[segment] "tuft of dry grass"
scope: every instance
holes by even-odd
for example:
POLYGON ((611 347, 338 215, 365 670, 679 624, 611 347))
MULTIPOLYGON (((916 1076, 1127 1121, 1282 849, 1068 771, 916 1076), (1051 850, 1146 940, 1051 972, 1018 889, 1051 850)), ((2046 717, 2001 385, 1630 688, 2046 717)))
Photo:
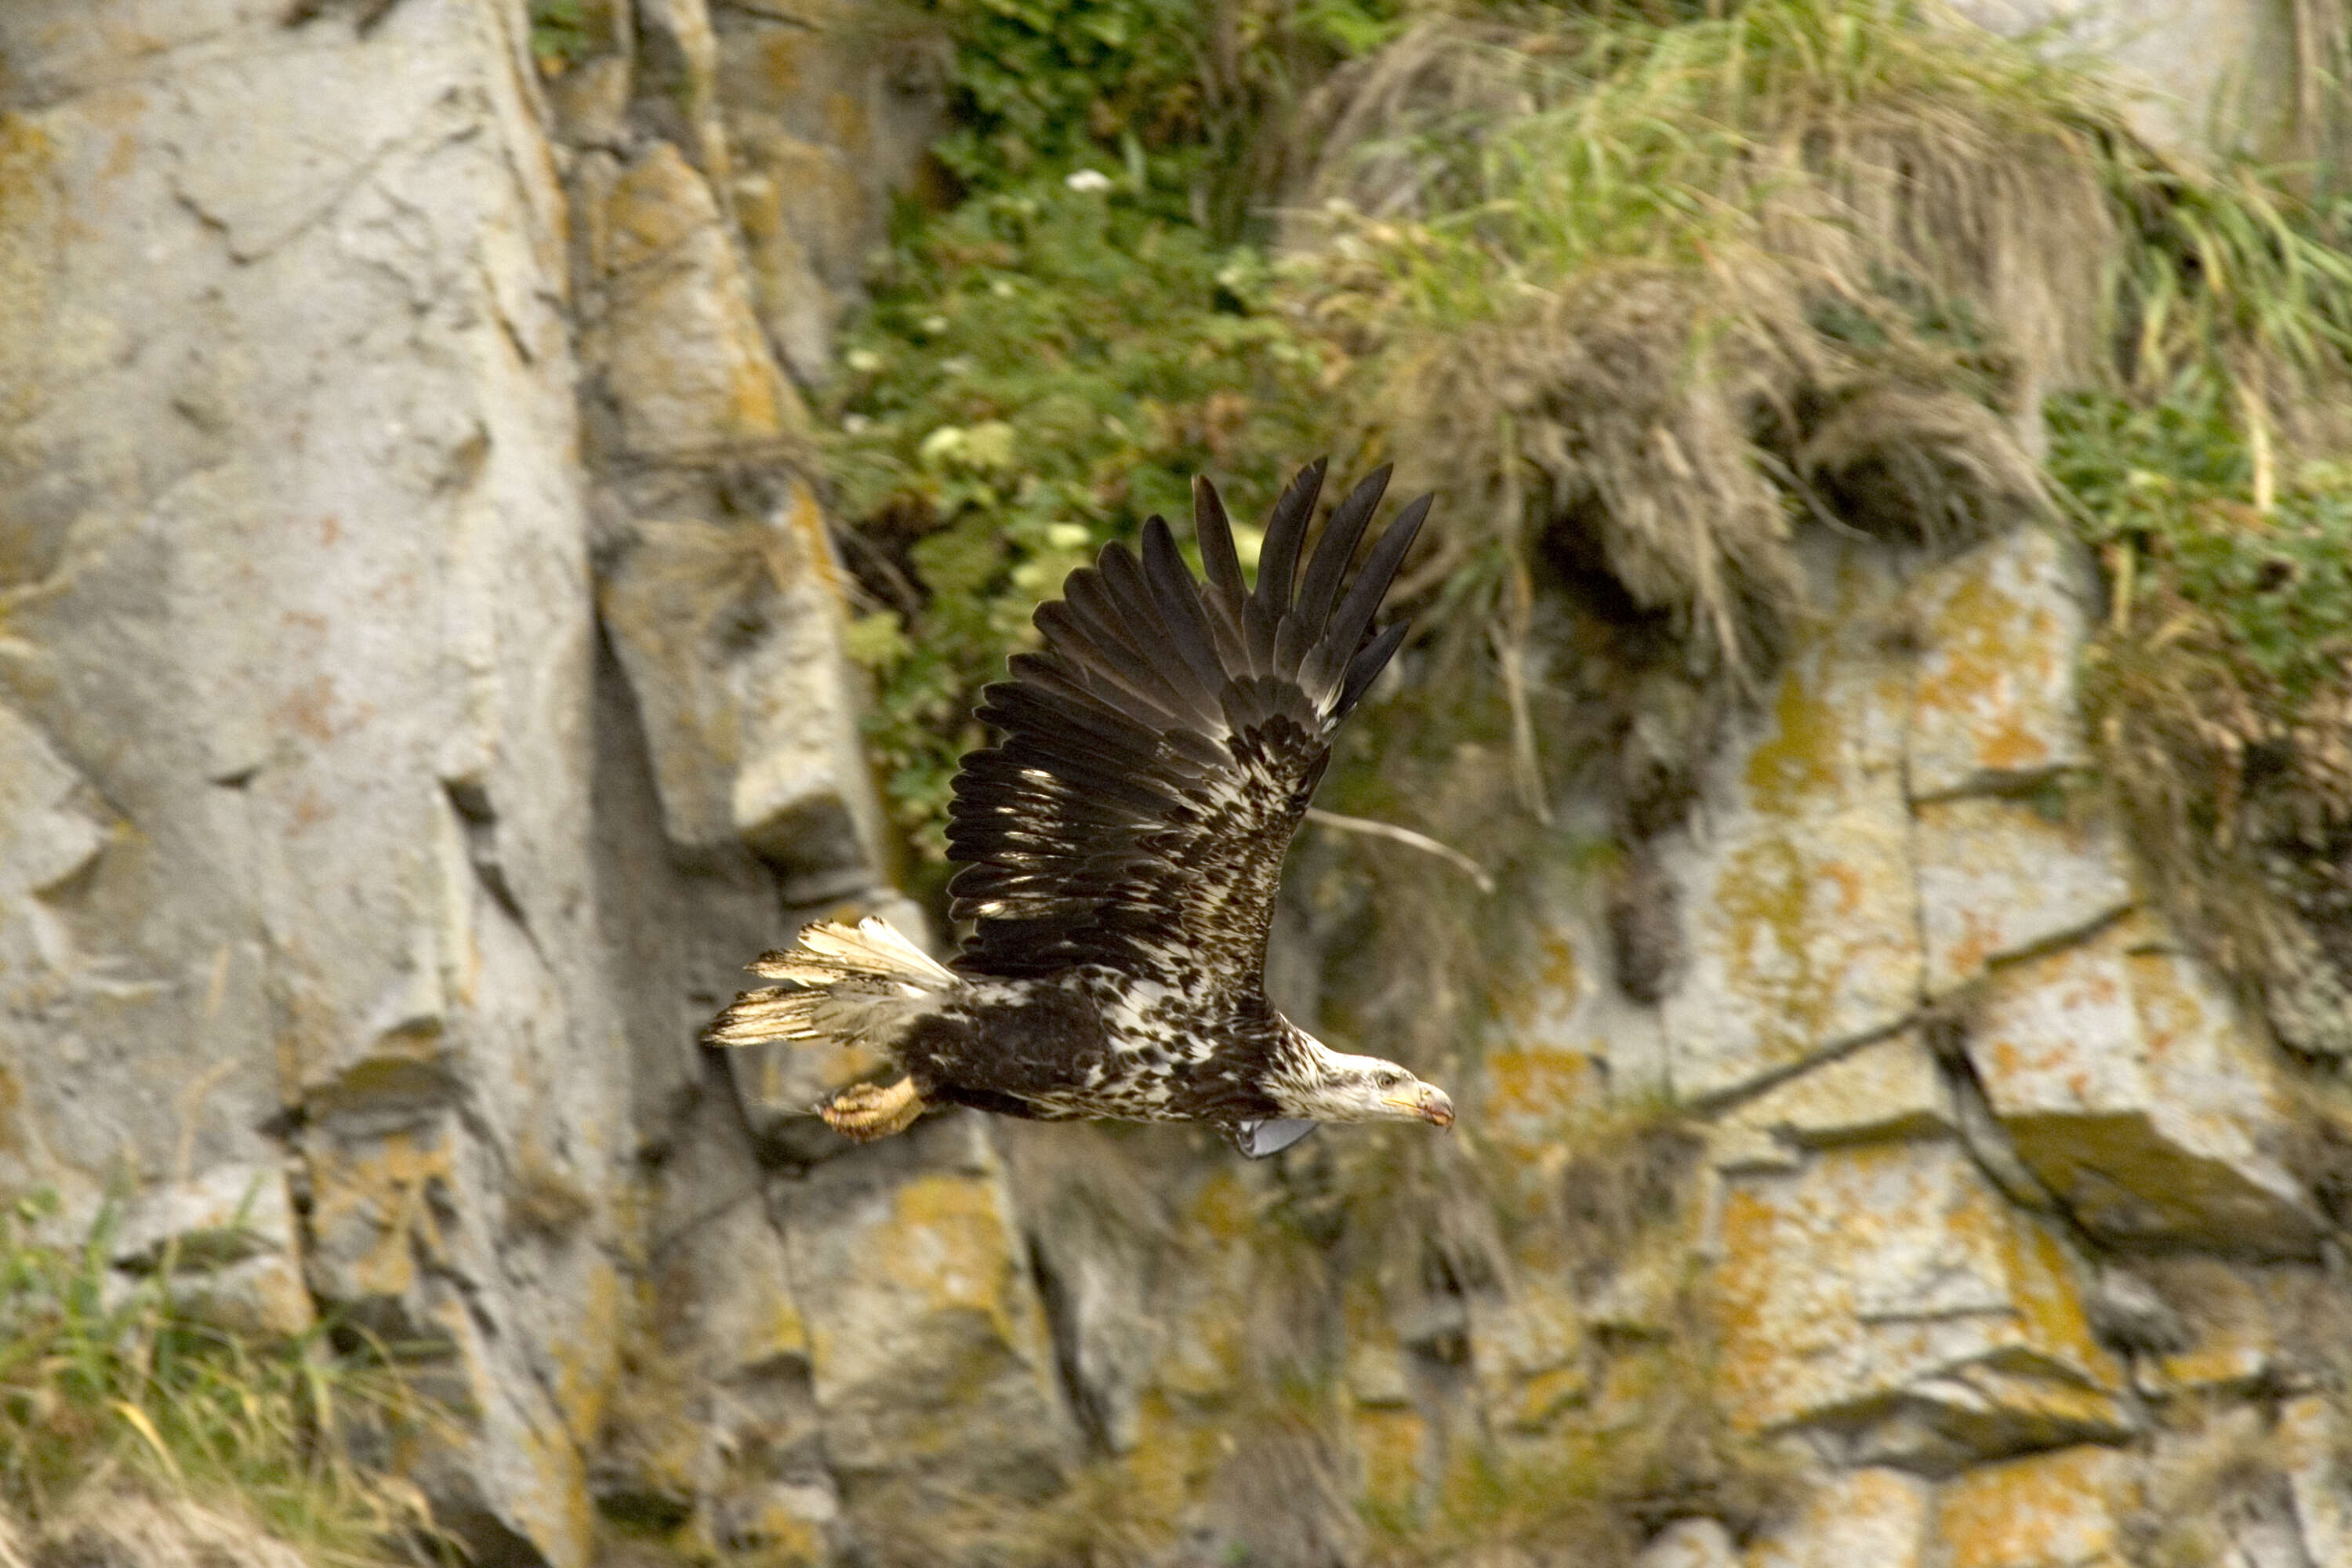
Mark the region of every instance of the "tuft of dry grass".
MULTIPOLYGON (((1486 549, 1517 554, 1548 528, 1579 530, 1639 607, 1671 613, 1704 662, 1744 682, 1769 668, 1798 595, 1790 534, 1805 515, 1957 543, 2012 521, 2041 504, 2039 480, 2014 427, 2053 382, 2088 375, 2101 358, 2102 257, 2113 252, 2117 216, 2101 177, 2101 143, 2120 127, 2069 68, 1969 30, 1928 26, 1911 6, 1854 8, 1826 0, 1759 0, 1717 18, 1665 25, 1552 13, 1534 30, 1438 16, 1334 82, 1324 111, 1331 141, 1301 205, 1320 220, 1326 249, 1304 265, 1299 310, 1358 358, 1366 443, 1393 448, 1415 482, 1442 489, 1456 521, 1416 581, 1445 578, 1486 549), (1990 348, 1949 319, 1955 304, 2003 330, 1990 348)), ((1523 638, 1525 598, 1507 591, 1487 603, 1523 638)))

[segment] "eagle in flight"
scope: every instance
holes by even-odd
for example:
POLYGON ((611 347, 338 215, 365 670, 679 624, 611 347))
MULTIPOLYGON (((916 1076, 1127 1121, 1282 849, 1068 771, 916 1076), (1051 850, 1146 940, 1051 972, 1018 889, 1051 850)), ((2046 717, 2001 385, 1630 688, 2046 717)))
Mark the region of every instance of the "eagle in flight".
POLYGON ((1449 1097, 1393 1062, 1335 1051, 1286 1019, 1265 997, 1262 973, 1276 887, 1286 852, 1326 768, 1334 734, 1402 641, 1407 626, 1371 623, 1431 505, 1426 496, 1403 508, 1341 593, 1349 566, 1388 483, 1386 467, 1363 479, 1334 509, 1302 576, 1297 570, 1325 470, 1319 460, 1295 477, 1268 518, 1254 590, 1244 584, 1230 523, 1213 486, 1196 479, 1193 512, 1206 584, 1192 575, 1163 518, 1144 524, 1140 555, 1115 542, 1034 614, 1043 649, 1012 657, 1009 679, 988 687, 977 715, 1003 739, 962 759, 949 815, 951 917, 972 932, 945 966, 883 921, 814 924, 750 967, 777 984, 740 994, 706 1036, 721 1047, 805 1040, 860 1044, 887 1057, 904 1076, 842 1089, 816 1108, 834 1129, 861 1142, 904 1131, 930 1104, 957 1104, 1018 1117, 1209 1122, 1254 1157, 1275 1153, 1326 1121, 1453 1121, 1449 1097))

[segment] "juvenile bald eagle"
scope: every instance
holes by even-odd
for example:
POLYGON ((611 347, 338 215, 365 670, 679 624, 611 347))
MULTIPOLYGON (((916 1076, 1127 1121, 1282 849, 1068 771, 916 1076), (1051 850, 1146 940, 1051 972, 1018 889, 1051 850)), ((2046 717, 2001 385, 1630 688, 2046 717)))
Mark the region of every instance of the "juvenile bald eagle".
POLYGON ((809 926, 793 949, 767 953, 750 967, 779 984, 741 994, 706 1037, 723 1047, 802 1039, 860 1044, 888 1057, 905 1077, 842 1089, 816 1109, 843 1135, 863 1142, 903 1131, 932 1102, 1033 1118, 1203 1121, 1220 1127, 1253 1157, 1276 1152, 1323 1122, 1412 1119, 1449 1126, 1449 1098, 1393 1062, 1334 1051, 1283 1017, 1264 994, 1263 964, 1280 865, 1327 764, 1333 735, 1404 638, 1402 622, 1374 633, 1372 619, 1430 507, 1427 496, 1405 507, 1375 544, 1343 596, 1343 577, 1386 487, 1387 468, 1362 479, 1334 510, 1302 580, 1297 571, 1325 469, 1319 461, 1297 475, 1270 513, 1254 591, 1245 585, 1228 520, 1213 486, 1196 479, 1193 513, 1207 583, 1193 578, 1160 517, 1145 523, 1140 556, 1115 542, 1034 614, 1044 649, 1016 656, 977 712, 1003 740, 962 759, 950 810, 951 917, 973 928, 952 963, 942 967, 883 921, 809 926))

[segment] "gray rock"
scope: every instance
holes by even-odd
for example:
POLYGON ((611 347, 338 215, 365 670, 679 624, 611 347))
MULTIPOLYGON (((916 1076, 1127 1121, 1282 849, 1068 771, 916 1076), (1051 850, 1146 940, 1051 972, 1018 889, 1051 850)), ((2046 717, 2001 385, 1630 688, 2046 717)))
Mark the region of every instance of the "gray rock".
POLYGON ((1896 603, 1898 554, 1886 547, 1851 542, 1811 554, 1808 569, 1816 603, 1836 608, 1790 657, 1764 715, 1707 765, 1693 826, 1660 839, 1663 867, 1683 890, 1691 952, 1685 980, 1661 1004, 1676 1097, 1701 1100, 1738 1091, 1806 1059, 1904 1021, 1920 999, 1922 967, 1909 811, 1903 789, 1903 743, 1911 689, 1908 668, 1886 649, 1874 622, 1896 603))
POLYGON ((892 1497, 909 1485, 943 1496, 991 1495, 1032 1500, 1055 1490, 1076 1455, 1076 1437, 1055 1387, 1053 1350, 1001 1167, 980 1118, 965 1112, 927 1121, 908 1134, 814 1167, 804 1178, 779 1183, 771 1194, 807 1328, 815 1398, 824 1424, 825 1451, 854 1511, 862 1496, 892 1497))

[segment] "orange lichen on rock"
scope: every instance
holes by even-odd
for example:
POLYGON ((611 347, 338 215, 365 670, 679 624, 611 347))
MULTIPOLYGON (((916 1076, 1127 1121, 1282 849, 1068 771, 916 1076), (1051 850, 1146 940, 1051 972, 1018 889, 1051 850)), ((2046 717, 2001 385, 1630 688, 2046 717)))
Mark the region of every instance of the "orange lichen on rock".
POLYGON ((1987 1465, 1963 1473, 1940 1488, 1934 1521, 1935 1561, 1948 1568, 2122 1568, 2126 1557, 2116 1519, 2130 1461, 2126 1455, 2109 1447, 2079 1446, 1987 1465))

